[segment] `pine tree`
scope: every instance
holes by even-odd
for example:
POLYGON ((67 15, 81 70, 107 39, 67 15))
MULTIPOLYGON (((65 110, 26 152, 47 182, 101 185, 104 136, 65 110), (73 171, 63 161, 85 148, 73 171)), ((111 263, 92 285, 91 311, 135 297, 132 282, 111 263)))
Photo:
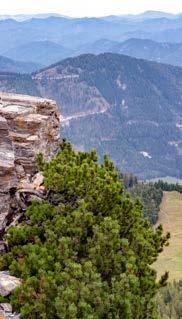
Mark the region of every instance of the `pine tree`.
POLYGON ((164 236, 161 225, 155 230, 151 228, 148 221, 143 218, 141 202, 133 200, 123 192, 123 186, 118 174, 109 158, 105 155, 103 164, 98 164, 96 152, 75 152, 69 142, 63 140, 60 146, 60 150, 52 161, 46 162, 41 154, 38 158, 39 165, 44 175, 44 184, 48 191, 48 196, 46 201, 32 203, 26 213, 26 218, 18 228, 14 227, 10 228, 7 237, 9 251, 1 259, 1 269, 9 269, 12 275, 22 277, 22 285, 13 292, 11 299, 14 309, 21 312, 22 318, 33 319, 37 318, 86 319, 153 319, 157 318, 155 299, 156 294, 160 286, 166 284, 166 275, 157 283, 155 270, 151 266, 168 241, 169 235, 164 236))

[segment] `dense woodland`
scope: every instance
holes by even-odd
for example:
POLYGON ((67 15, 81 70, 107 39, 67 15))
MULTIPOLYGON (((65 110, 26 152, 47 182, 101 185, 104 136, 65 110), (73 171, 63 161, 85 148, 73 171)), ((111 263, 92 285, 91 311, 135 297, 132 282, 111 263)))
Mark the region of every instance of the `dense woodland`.
POLYGON ((163 192, 161 188, 156 186, 158 184, 139 182, 137 178, 137 177, 132 174, 128 173, 121 173, 118 169, 119 175, 120 177, 123 182, 126 192, 127 192, 131 195, 134 200, 139 199, 143 204, 143 211, 144 217, 148 219, 150 221, 151 225, 155 225, 157 221, 160 208, 160 205, 162 201, 163 196, 163 192))
POLYGON ((154 187, 158 189, 161 189, 163 191, 176 191, 180 193, 182 193, 182 185, 178 184, 180 183, 173 184, 175 183, 168 183, 161 180, 157 181, 159 182, 154 183, 154 187))
POLYGON ((6 237, 9 249, 0 259, 0 270, 8 269, 12 275, 19 276, 22 280, 22 286, 14 290, 10 300, 14 309, 22 314, 22 318, 33 319, 37 318, 50 319, 56 318, 69 319, 101 319, 105 318, 138 319, 156 319, 158 310, 155 297, 161 287, 166 285, 167 273, 157 282, 156 271, 152 268, 152 264, 168 242, 169 234, 163 235, 162 225, 154 230, 143 216, 142 205, 139 200, 132 200, 129 194, 125 193, 122 181, 109 158, 105 156, 102 164, 98 164, 96 152, 75 152, 67 141, 63 140, 60 146, 60 150, 54 159, 50 162, 45 162, 42 156, 38 158, 39 166, 45 176, 44 183, 47 191, 47 200, 35 202, 28 208, 20 227, 11 227, 6 237))
POLYGON ((157 189, 153 184, 147 184, 139 183, 136 185, 127 191, 129 191, 133 198, 139 198, 143 203, 144 207, 143 209, 144 217, 148 218, 150 222, 152 225, 156 224, 158 218, 158 214, 160 209, 160 205, 163 197, 163 193, 161 189, 157 189))
MULTIPOLYGON (((181 179, 181 161, 178 151, 178 146, 170 145, 170 141, 179 141, 181 134, 179 130, 176 126, 177 118, 174 124, 173 109, 180 117, 180 111, 178 101, 181 100, 181 70, 167 65, 157 64, 146 61, 133 59, 125 56, 114 54, 104 54, 97 56, 88 54, 70 59, 64 61, 47 70, 47 75, 50 71, 62 74, 68 70, 73 74, 79 73, 79 77, 78 82, 63 80, 59 83, 45 79, 42 85, 48 92, 50 86, 56 88, 51 97, 57 99, 64 109, 68 109, 68 105, 72 103, 75 109, 75 113, 83 104, 85 113, 91 108, 93 100, 95 97, 90 88, 97 88, 108 109, 105 113, 96 114, 71 121, 69 126, 63 126, 62 135, 68 138, 79 148, 80 145, 84 145, 84 149, 89 149, 95 147, 101 157, 106 153, 110 154, 117 166, 122 170, 127 170, 134 173, 141 179, 149 179, 159 176, 175 176, 181 179), (69 92, 58 96, 60 90, 65 90, 69 86, 69 92), (149 158, 142 155, 141 151, 145 151, 149 154, 149 158), (83 84, 88 86, 87 90, 83 91, 83 84), (70 92, 76 91, 76 95, 70 96, 70 92), (82 134, 80 134, 80 127, 82 127, 82 134), (79 98, 82 94, 84 99, 79 98)), ((97 107, 102 103, 99 100, 97 107)))
POLYGON ((6 92, 10 92, 22 94, 26 94, 34 96, 40 96, 40 94, 37 88, 35 83, 30 75, 26 74, 13 73, 7 72, 0 72, 0 90, 6 92))

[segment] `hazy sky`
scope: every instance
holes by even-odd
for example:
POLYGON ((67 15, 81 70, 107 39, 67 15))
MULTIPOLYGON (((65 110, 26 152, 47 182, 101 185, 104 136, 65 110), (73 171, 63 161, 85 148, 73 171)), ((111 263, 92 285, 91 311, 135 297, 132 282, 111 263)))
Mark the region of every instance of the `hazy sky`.
POLYGON ((75 16, 100 16, 114 14, 139 13, 148 10, 157 10, 171 12, 182 12, 182 0, 0 0, 0 15, 5 14, 36 13, 46 13, 50 12, 59 13, 64 15, 75 16))

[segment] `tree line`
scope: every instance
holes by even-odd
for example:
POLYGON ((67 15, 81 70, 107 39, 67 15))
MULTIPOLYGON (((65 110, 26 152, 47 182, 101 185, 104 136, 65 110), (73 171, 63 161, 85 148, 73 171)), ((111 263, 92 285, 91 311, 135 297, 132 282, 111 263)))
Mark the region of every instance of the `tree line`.
POLYGON ((163 191, 176 191, 180 193, 182 193, 182 185, 181 185, 178 183, 168 183, 161 180, 158 180, 160 181, 154 183, 154 185, 157 189, 161 189, 163 191))

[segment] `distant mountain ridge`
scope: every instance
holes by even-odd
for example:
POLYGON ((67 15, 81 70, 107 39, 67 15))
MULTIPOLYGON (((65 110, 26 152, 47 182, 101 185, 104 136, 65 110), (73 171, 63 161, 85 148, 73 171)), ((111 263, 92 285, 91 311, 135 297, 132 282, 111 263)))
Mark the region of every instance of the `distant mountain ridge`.
POLYGON ((91 53, 96 54, 108 52, 113 53, 117 53, 127 55, 133 57, 140 58, 152 61, 180 66, 182 66, 182 43, 162 43, 147 39, 142 39, 132 38, 123 42, 112 41, 107 39, 101 39, 93 43, 89 43, 80 48, 77 53, 81 54, 86 53, 91 53))
POLYGON ((117 44, 111 48, 113 53, 117 53, 124 54, 134 57, 164 63, 170 64, 178 66, 182 66, 182 43, 161 43, 150 40, 144 39, 130 39, 122 43, 118 44, 117 44))
POLYGON ((7 72, 24 73, 31 73, 36 71, 42 68, 42 65, 37 63, 29 62, 22 62, 14 60, 11 59, 3 56, 0 56, 0 72, 7 72))
MULTIPOLYGON (((72 50, 57 43, 49 41, 35 41, 15 48, 5 52, 5 56, 9 58, 20 62, 29 63, 29 64, 34 63, 35 67, 32 67, 32 72, 36 70, 56 63, 66 58, 88 53, 94 54, 107 53, 105 52, 124 54, 133 57, 145 59, 150 61, 154 61, 178 66, 182 66, 182 43, 162 43, 146 39, 142 39, 132 38, 123 42, 112 41, 107 39, 101 39, 94 42, 85 44, 74 50, 72 50), (36 67, 37 63, 39 67, 36 67)), ((4 71, 12 71, 8 69, 4 71)), ((17 66, 18 69, 18 63, 17 66)))
POLYGON ((66 48, 59 44, 49 41, 33 41, 5 52, 6 56, 12 59, 18 60, 23 62, 28 61, 42 65, 42 67, 45 66, 50 65, 58 61, 60 61, 73 54, 73 50, 66 48))
POLYGON ((0 15, 0 20, 3 20, 12 19, 20 22, 32 19, 32 18, 37 19, 45 19, 49 17, 62 17, 66 18, 71 19, 70 17, 55 13, 44 13, 40 14, 27 14, 11 15, 0 15))
MULTIPOLYGON (((117 15, 103 16, 99 18, 110 20, 109 19, 121 18, 132 19, 138 19, 136 20, 145 19, 151 19, 160 18, 164 17, 169 19, 173 19, 180 16, 181 14, 182 13, 177 13, 177 14, 159 11, 154 11, 150 10, 152 11, 147 11, 137 14, 133 14, 117 15)), ((29 14, 9 15, 0 15, 0 20, 13 19, 17 21, 24 21, 28 20, 32 18, 38 19, 40 18, 45 19, 49 17, 63 17, 69 19, 74 19, 75 17, 66 16, 58 13, 42 13, 38 14, 29 14)))
POLYGON ((0 55, 22 62, 31 62, 41 64, 45 66, 58 62, 65 58, 87 53, 92 53, 97 54, 106 52, 119 53, 149 60, 181 66, 182 20, 182 14, 175 15, 161 12, 150 11, 137 15, 113 16, 94 18, 96 17, 71 18, 54 14, 49 14, 26 16, 20 16, 15 20, 11 17, 0 21, 0 39, 1 43, 0 50, 0 55))
POLYGON ((166 176, 182 177, 182 68, 148 61, 117 54, 107 53, 98 55, 89 54, 67 59, 30 76, 22 77, 21 75, 7 76, 0 76, 0 90, 4 90, 43 96, 56 100, 61 109, 62 123, 61 135, 69 138, 77 149, 83 149, 96 148, 101 157, 104 153, 109 153, 116 164, 122 171, 129 170, 140 178, 145 179, 166 176))
POLYGON ((182 69, 167 64, 182 66, 182 14, 175 15, 161 12, 150 11, 138 15, 112 16, 97 18, 71 18, 52 14, 36 16, 19 16, 15 18, 0 19, 0 38, 1 42, 0 53, 0 90, 53 98, 61 106, 62 126, 61 136, 67 136, 79 150, 96 147, 100 156, 107 152, 121 170, 129 170, 140 178, 145 179, 167 176, 182 177, 182 69), (18 73, 32 73, 32 75, 18 73))
POLYGON ((46 18, 34 18, 20 22, 12 19, 2 20, 0 22, 0 36, 1 44, 0 53, 2 54, 11 49, 28 43, 34 41, 49 41, 57 43, 72 49, 75 49, 89 42, 93 42, 103 38, 114 41, 121 42, 133 37, 138 38, 143 38, 143 37, 161 42, 182 42, 178 38, 179 31, 182 27, 182 16, 178 15, 173 19, 165 17, 141 19, 138 20, 125 17, 114 16, 111 20, 106 17, 100 18, 74 18, 70 19, 66 17, 54 16, 49 16, 46 18), (167 41, 166 38, 172 30, 173 36, 167 41), (157 32, 158 38, 155 37, 157 32), (19 31, 21 27, 21 33, 19 31))

